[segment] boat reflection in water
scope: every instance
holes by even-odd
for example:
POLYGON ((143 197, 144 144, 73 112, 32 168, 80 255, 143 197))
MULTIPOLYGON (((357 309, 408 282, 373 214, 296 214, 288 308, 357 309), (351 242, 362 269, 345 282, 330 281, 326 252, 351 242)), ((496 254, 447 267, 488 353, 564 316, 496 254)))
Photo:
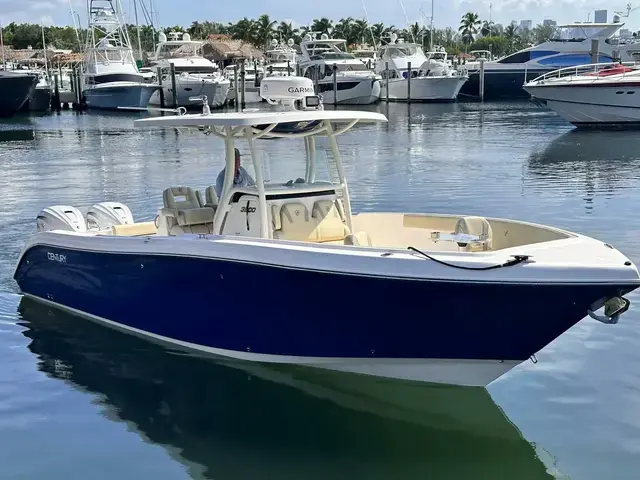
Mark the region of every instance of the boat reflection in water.
POLYGON ((78 390, 100 393, 106 417, 136 425, 138 435, 165 447, 176 461, 187 466, 193 478, 219 479, 234 478, 395 478, 552 479, 550 455, 527 442, 483 388, 436 387, 328 371, 249 363, 219 362, 186 355, 92 323, 23 297, 19 307, 25 336, 32 338, 29 349, 39 357, 39 368, 52 377, 71 382, 78 390))

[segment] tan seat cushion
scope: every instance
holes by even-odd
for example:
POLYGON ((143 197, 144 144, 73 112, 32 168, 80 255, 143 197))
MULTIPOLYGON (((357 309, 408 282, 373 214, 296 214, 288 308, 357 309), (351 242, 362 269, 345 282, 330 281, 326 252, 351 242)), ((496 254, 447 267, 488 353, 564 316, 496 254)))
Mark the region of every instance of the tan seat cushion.
POLYGON ((331 200, 321 200, 314 203, 313 211, 312 215, 316 222, 317 237, 319 242, 341 241, 350 233, 348 228, 343 222, 340 214, 335 202, 331 200))
POLYGON ((213 223, 214 217, 214 212, 213 208, 203 207, 201 208, 196 208, 181 210, 181 209, 177 211, 177 221, 180 226, 195 225, 209 223, 213 223))
POLYGON ((152 220, 151 222, 143 222, 131 224, 119 225, 113 225, 108 231, 109 234, 117 236, 128 236, 149 235, 158 233, 155 224, 152 220))
POLYGON ((316 231, 316 222, 311 219, 307 208, 301 203, 293 202, 295 203, 288 203, 282 206, 279 213, 280 219, 279 230, 274 231, 274 238, 288 240, 316 242, 318 237, 316 231))

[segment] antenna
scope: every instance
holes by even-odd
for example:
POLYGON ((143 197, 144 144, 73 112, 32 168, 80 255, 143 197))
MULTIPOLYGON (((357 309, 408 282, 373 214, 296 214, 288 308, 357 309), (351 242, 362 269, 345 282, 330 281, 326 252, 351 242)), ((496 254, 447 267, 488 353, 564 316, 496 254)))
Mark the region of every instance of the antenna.
POLYGON ((365 2, 366 1, 362 0, 362 3, 365 14, 365 18, 367 22, 368 28, 372 38, 373 42, 374 50, 377 50, 376 40, 374 36, 373 31, 370 24, 366 7, 365 2))
POLYGON ((402 0, 399 0, 399 2, 403 11, 404 16, 408 26, 409 26, 409 32, 411 35, 414 44, 415 42, 415 38, 411 29, 411 25, 407 16, 405 8, 403 3, 402 0))

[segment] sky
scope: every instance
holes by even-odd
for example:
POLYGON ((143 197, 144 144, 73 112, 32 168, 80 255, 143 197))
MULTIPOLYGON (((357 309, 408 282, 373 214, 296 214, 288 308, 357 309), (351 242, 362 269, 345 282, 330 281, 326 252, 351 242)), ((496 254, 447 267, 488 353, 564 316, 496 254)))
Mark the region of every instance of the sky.
MULTIPOLYGON (((151 1, 157 14, 157 23, 162 27, 177 25, 189 26, 193 20, 204 20, 225 22, 236 21, 244 17, 255 18, 265 12, 275 20, 288 20, 299 26, 309 24, 313 19, 325 16, 335 20, 345 17, 365 18, 365 6, 370 23, 382 22, 400 27, 407 25, 407 21, 430 23, 431 1, 411 0, 340 0, 305 1, 283 0, 139 0, 148 7, 151 1)), ((507 24, 512 20, 530 19, 534 25, 546 19, 552 19, 560 23, 579 21, 593 20, 593 10, 601 8, 608 9, 610 22, 614 11, 626 11, 626 0, 434 0, 434 27, 441 28, 448 26, 457 27, 463 14, 469 11, 477 12, 482 20, 491 18, 495 23, 507 24)), ((11 21, 63 26, 72 24, 70 1, 86 26, 86 0, 0 0, 0 22, 4 25, 11 21)), ((631 0, 632 7, 639 7, 627 19, 623 18, 627 29, 640 30, 640 0, 631 0)), ((133 21, 133 0, 120 0, 125 13, 133 21)))

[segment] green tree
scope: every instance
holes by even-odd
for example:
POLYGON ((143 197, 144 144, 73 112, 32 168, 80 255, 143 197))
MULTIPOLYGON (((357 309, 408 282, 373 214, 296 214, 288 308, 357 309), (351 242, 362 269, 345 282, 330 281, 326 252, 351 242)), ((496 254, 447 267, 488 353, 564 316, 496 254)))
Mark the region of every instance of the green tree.
POLYGON ((462 42, 466 45, 472 43, 475 37, 478 33, 478 28, 481 23, 477 13, 469 12, 462 17, 458 31, 461 33, 462 38, 462 42))

